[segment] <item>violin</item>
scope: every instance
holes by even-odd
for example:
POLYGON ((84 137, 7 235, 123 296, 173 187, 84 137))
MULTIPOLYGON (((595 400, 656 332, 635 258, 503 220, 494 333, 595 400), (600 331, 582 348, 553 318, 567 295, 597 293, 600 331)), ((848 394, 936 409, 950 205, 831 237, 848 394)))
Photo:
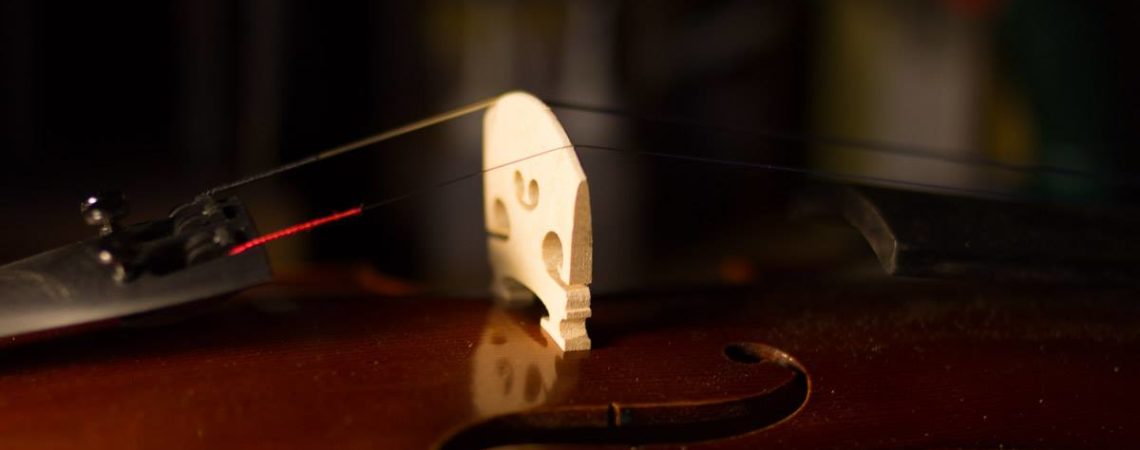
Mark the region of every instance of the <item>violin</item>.
MULTIPOLYGON (((206 191, 160 220, 123 226, 122 201, 116 194, 85 199, 84 218, 100 229, 98 237, 5 266, 0 373, 0 447, 32 449, 77 448, 708 448, 1130 448, 1140 435, 1133 371, 1140 367, 1140 305, 1135 301, 1136 239, 1128 237, 1136 216, 1124 209, 1081 208, 874 186, 862 175, 803 173, 806 169, 707 157, 705 162, 832 178, 789 203, 784 215, 802 220, 840 221, 865 247, 854 265, 744 267, 746 282, 591 293, 587 348, 575 348, 547 324, 561 307, 544 297, 529 304, 465 298, 418 288, 364 266, 337 266, 272 277, 263 244, 355 216, 391 200, 370 203, 273 233, 259 233, 232 189, 487 107, 478 103, 206 191)), ((489 199, 489 239, 516 239, 521 221, 512 221, 508 238, 494 235, 494 199, 489 199)), ((538 197, 523 179, 516 199, 523 209, 538 197)), ((524 164, 522 159, 486 165, 479 175, 524 164)), ((615 147, 575 143, 576 148, 623 151, 615 147)), ((694 155, 666 154, 664 158, 693 161, 694 155)))

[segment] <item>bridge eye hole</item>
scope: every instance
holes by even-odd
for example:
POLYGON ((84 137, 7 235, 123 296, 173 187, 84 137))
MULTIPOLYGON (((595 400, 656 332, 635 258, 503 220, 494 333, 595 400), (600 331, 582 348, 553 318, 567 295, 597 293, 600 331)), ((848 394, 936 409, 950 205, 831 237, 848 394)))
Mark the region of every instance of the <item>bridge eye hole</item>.
POLYGON ((532 210, 538 206, 540 190, 539 185, 536 180, 532 179, 527 183, 520 171, 515 171, 514 176, 514 181, 517 199, 522 206, 528 210, 532 210))

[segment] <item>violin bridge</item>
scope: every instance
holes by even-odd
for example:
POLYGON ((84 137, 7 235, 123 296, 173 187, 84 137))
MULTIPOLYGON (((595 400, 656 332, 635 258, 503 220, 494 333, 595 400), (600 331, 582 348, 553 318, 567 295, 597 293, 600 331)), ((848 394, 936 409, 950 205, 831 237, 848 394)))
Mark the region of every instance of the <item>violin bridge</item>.
POLYGON ((496 297, 507 303, 530 303, 536 295, 545 307, 548 315, 541 320, 542 328, 563 351, 587 350, 591 347, 584 322, 591 314, 589 285, 592 274, 592 231, 588 184, 574 149, 561 125, 547 106, 531 95, 521 92, 512 92, 500 96, 484 114, 484 208, 489 257, 493 273, 492 290, 496 297))

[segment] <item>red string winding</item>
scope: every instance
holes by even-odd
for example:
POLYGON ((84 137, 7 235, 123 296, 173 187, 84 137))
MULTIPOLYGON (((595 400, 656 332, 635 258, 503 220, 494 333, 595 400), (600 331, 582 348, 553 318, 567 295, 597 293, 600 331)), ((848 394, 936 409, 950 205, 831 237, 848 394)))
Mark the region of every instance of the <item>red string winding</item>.
POLYGON ((312 229, 319 226, 361 214, 364 208, 359 206, 354 208, 292 226, 275 232, 263 235, 236 246, 230 249, 229 254, 231 256, 240 254, 250 249, 267 243, 272 241, 312 229))

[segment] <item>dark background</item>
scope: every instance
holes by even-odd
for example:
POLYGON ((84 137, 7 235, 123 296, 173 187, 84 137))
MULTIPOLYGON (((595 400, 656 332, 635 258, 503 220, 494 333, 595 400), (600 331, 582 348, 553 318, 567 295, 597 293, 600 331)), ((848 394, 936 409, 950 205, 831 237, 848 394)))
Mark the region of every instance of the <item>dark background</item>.
MULTIPOLYGON (((123 3, 3 0, 0 15, 0 147, 3 151, 0 240, 0 260, 14 259, 91 235, 76 211, 86 192, 121 188, 132 201, 134 220, 156 217, 208 187, 453 107, 517 88, 544 97, 735 129, 876 140, 966 157, 1071 168, 1112 178, 1134 178, 1137 112, 1136 25, 1140 15, 1134 3, 1063 1, 797 1, 359 2, 190 0, 123 3)), ((771 174, 582 150, 578 151, 591 181, 598 251, 595 279, 615 289, 652 274, 708 272, 723 278, 747 278, 757 259, 769 265, 814 263, 814 255, 846 252, 850 244, 810 234, 791 235, 765 218, 781 213, 799 181, 771 174)), ((1051 200, 1117 204, 1131 201, 1118 187, 1093 180, 1012 174, 803 142, 747 138, 701 126, 667 126, 625 117, 556 109, 574 141, 697 155, 713 155, 828 171, 930 181, 949 188, 982 186, 1051 200)), ((478 178, 270 248, 279 271, 319 263, 367 262, 384 272, 453 287, 480 286, 486 278, 478 178)), ((241 190, 263 231, 405 192, 479 169, 479 118, 474 116, 241 190)))

